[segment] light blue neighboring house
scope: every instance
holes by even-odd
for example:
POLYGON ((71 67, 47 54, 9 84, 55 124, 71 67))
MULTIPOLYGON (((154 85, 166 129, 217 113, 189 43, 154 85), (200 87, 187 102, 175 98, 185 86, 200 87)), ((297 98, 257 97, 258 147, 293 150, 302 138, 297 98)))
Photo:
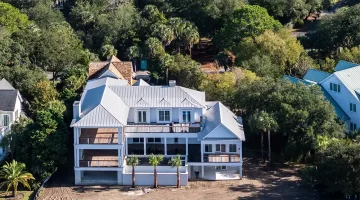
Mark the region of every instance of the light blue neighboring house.
POLYGON ((302 79, 297 78, 289 76, 284 76, 282 80, 288 80, 294 83, 302 83, 309 86, 316 85, 320 86, 323 92, 325 97, 334 107, 336 113, 339 118, 344 121, 349 131, 357 131, 360 127, 360 116, 358 112, 360 112, 358 108, 360 105, 360 64, 353 63, 341 60, 336 66, 334 70, 335 72, 331 74, 330 73, 313 69, 309 69, 302 79))

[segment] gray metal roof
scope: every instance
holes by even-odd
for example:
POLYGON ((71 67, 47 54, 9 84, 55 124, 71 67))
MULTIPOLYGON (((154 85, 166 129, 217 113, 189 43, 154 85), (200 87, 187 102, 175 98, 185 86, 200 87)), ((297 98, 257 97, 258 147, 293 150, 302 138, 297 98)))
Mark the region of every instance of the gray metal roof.
POLYGON ((222 125, 228 129, 229 131, 233 133, 235 138, 236 137, 244 141, 245 139, 244 131, 242 126, 237 120, 237 116, 232 112, 225 106, 220 102, 216 102, 210 109, 206 111, 204 115, 205 117, 205 122, 203 130, 199 133, 198 138, 198 139, 202 140, 211 132, 217 127, 221 125, 222 125))
POLYGON ((109 86, 109 88, 115 92, 129 107, 195 107, 199 108, 204 107, 205 97, 204 92, 190 92, 189 93, 190 89, 184 90, 184 88, 177 86, 169 87, 171 86, 139 86, 135 87, 121 86, 109 86), (137 104, 140 100, 141 105, 137 104))
POLYGON ((136 80, 138 81, 131 86, 150 86, 147 82, 142 79, 138 79, 140 80, 136 80))
POLYGON ((17 100, 19 94, 17 90, 0 90, 0 110, 3 111, 14 111, 15 109, 16 100, 17 100))
POLYGON ((4 77, 1 81, 0 79, 0 90, 15 90, 15 89, 4 77))
POLYGON ((348 89, 354 96, 358 101, 360 99, 355 91, 359 89, 360 89, 360 66, 356 66, 358 67, 354 67, 339 71, 335 72, 334 74, 348 89))
POLYGON ((305 80, 312 81, 318 83, 330 76, 331 74, 327 72, 321 71, 314 69, 309 69, 306 73, 303 78, 305 80))
POLYGON ((114 92, 105 85, 99 87, 93 88, 84 92, 80 102, 81 112, 80 118, 71 127, 120 127, 127 124, 127 120, 129 108, 114 92))

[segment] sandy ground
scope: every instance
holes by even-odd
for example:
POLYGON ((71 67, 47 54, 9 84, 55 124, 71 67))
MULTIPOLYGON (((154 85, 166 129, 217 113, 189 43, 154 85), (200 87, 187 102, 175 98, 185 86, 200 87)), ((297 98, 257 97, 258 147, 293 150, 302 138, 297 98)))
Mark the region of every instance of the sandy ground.
POLYGON ((135 199, 141 199, 162 200, 166 199, 173 200, 190 200, 205 199, 210 200, 214 199, 221 200, 233 199, 262 200, 273 200, 271 199, 288 200, 306 200, 317 199, 311 189, 301 183, 298 173, 298 167, 292 166, 283 166, 270 169, 266 167, 255 164, 258 161, 251 161, 247 159, 244 165, 244 176, 243 180, 229 181, 191 181, 187 187, 183 187, 179 189, 171 187, 164 187, 156 189, 144 188, 139 188, 135 190, 130 190, 129 187, 117 186, 73 186, 68 183, 59 183, 63 181, 53 180, 45 189, 42 194, 40 199, 45 200, 68 200, 79 199, 83 200, 122 199, 126 200, 135 199))

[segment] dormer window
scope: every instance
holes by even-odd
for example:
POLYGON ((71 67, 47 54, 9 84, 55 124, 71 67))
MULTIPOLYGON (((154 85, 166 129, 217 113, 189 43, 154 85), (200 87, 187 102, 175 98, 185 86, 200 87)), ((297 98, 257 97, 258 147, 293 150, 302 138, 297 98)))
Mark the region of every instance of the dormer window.
POLYGON ((187 123, 191 122, 191 111, 183 111, 182 114, 182 118, 184 123, 189 122, 187 123))
POLYGON ((147 123, 147 111, 145 110, 138 110, 137 113, 137 122, 140 123, 147 123))

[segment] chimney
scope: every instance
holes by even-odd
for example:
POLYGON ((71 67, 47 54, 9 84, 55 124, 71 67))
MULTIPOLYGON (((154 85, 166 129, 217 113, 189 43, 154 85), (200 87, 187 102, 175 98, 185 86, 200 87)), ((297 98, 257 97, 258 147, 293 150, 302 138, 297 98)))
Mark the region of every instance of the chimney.
POLYGON ((81 112, 80 111, 81 107, 80 106, 80 101, 75 101, 73 105, 73 119, 75 119, 79 118, 81 112))
POLYGON ((176 86, 176 81, 174 80, 169 80, 169 86, 172 87, 176 86))

